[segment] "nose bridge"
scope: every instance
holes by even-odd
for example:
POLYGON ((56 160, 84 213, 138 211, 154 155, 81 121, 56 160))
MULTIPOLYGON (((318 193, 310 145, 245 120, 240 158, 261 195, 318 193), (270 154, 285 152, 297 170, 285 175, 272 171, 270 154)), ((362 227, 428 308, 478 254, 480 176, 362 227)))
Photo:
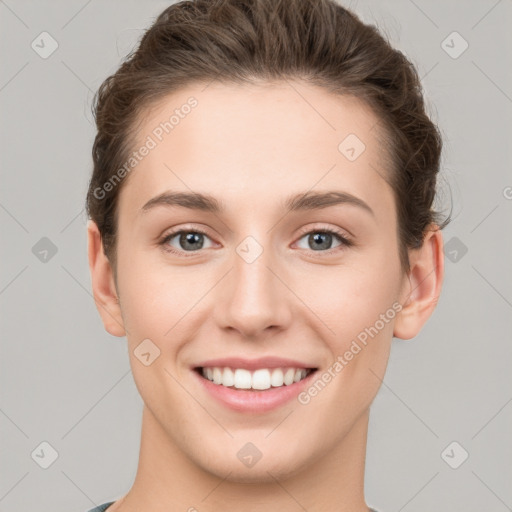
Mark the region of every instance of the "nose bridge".
POLYGON ((269 269, 274 259, 268 241, 261 243, 256 240, 253 236, 247 236, 235 249, 236 255, 233 259, 233 271, 235 275, 236 289, 241 292, 244 297, 264 298, 259 296, 263 293, 263 295, 268 295, 267 299, 273 295, 271 292, 273 288, 272 278, 272 274, 269 269))
POLYGON ((282 327, 289 317, 286 311, 286 299, 283 293, 286 289, 275 275, 275 264, 276 258, 271 249, 270 236, 260 235, 261 244, 254 236, 246 236, 235 248, 232 261, 232 269, 226 286, 222 291, 224 296, 217 306, 221 321, 224 326, 234 328, 246 336, 252 337, 270 327, 282 327))

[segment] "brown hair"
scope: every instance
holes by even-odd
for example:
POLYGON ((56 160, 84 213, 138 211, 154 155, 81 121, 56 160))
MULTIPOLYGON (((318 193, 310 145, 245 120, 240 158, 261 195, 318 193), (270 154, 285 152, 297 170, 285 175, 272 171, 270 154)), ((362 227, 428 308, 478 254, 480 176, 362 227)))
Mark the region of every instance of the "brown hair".
POLYGON ((408 248, 420 248, 428 228, 445 227, 451 219, 449 215, 442 224, 433 208, 442 147, 441 133, 426 113, 420 80, 414 66, 400 51, 393 49, 375 26, 365 24, 354 14, 332 0, 186 0, 174 4, 165 9, 143 36, 137 48, 127 56, 117 71, 103 82, 94 97, 93 108, 97 129, 92 152, 94 166, 86 201, 87 214, 98 225, 106 254, 116 275, 116 254, 117 206, 120 190, 126 179, 106 191, 104 186, 125 162, 133 148, 138 123, 147 110, 170 93, 194 83, 217 81, 225 83, 253 83, 292 78, 322 87, 331 93, 352 95, 366 102, 382 124, 391 167, 388 180, 394 192, 397 211, 400 260, 404 271, 409 271, 408 248))

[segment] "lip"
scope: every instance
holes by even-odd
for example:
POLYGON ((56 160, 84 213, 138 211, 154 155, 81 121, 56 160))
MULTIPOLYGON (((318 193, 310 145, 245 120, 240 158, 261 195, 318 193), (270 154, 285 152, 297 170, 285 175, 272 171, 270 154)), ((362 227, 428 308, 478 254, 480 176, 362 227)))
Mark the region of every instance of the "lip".
MULTIPOLYGON (((216 401, 225 407, 234 411, 249 414, 260 414, 274 410, 297 397, 297 396, 305 387, 309 386, 312 380, 317 373, 317 370, 313 371, 299 382, 295 382, 287 386, 286 385, 265 390, 253 390, 235 389, 216 384, 209 380, 203 377, 197 369, 193 369, 192 373, 209 396, 213 397, 216 401)), ((230 366, 230 364, 224 364, 227 360, 223 360, 223 364, 217 366, 230 366)), ((234 366, 238 368, 252 369, 243 366, 234 366)), ((305 368, 299 365, 298 368, 305 368)), ((288 366, 288 363, 282 366, 288 366)))
POLYGON ((316 368, 315 366, 296 360, 285 358, 267 356, 254 359, 234 358, 222 358, 200 362, 191 369, 196 369, 200 367, 225 367, 245 369, 253 371, 254 370, 265 368, 269 369, 287 367, 310 369, 316 368))

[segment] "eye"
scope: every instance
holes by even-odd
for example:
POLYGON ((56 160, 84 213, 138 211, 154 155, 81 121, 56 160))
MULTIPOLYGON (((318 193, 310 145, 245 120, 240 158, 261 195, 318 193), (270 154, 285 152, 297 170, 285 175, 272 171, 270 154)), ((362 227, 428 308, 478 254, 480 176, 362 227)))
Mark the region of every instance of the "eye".
MULTIPOLYGON (((166 234, 159 243, 165 251, 185 257, 192 256, 201 249, 209 248, 204 245, 205 236, 209 240, 211 240, 205 232, 199 229, 183 229, 166 234)), ((340 231, 330 228, 318 228, 320 229, 311 230, 302 235, 298 242, 307 237, 306 243, 311 245, 312 249, 309 247, 300 247, 315 252, 330 253, 340 249, 354 245, 355 244, 340 231), (332 248, 333 239, 339 242, 338 246, 332 248)))
POLYGON ((349 247, 353 245, 353 242, 345 236, 342 232, 335 229, 326 228, 312 230, 303 235, 299 241, 306 238, 306 243, 310 246, 304 248, 317 252, 326 252, 328 253, 333 252, 340 247, 349 247), (332 247, 333 239, 337 239, 339 241, 339 245, 333 248, 332 247))
POLYGON ((204 237, 209 238, 206 233, 197 229, 192 230, 180 230, 167 234, 159 243, 166 251, 177 254, 183 255, 183 252, 196 252, 196 251, 204 248, 204 237), (175 239, 178 245, 178 249, 177 249, 168 243, 175 239))

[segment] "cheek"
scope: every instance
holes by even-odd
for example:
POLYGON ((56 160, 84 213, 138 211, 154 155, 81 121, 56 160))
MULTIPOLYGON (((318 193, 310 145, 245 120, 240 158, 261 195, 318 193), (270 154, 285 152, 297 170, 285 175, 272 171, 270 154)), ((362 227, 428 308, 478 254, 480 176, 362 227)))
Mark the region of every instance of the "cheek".
POLYGON ((333 360, 340 363, 336 368, 340 377, 335 388, 339 391, 334 399, 340 406, 363 410, 370 405, 378 391, 385 373, 389 357, 393 333, 393 326, 399 305, 396 294, 396 281, 389 276, 381 275, 377 286, 374 280, 367 281, 361 280, 362 286, 354 285, 352 295, 342 301, 343 308, 339 309, 335 329, 337 333, 336 338, 332 345, 333 360))
POLYGON ((138 336, 161 338, 173 325, 173 321, 179 314, 183 304, 183 293, 182 283, 162 267, 162 263, 156 257, 151 257, 144 251, 128 250, 128 246, 136 247, 138 242, 134 240, 120 246, 118 263, 119 269, 121 304, 123 315, 131 337, 138 336))
MULTIPOLYGON (((372 325, 391 308, 398 295, 398 277, 392 269, 385 270, 377 266, 383 262, 379 262, 375 265, 368 264, 349 267, 333 267, 322 269, 322 272, 313 272, 305 273, 296 283, 297 294, 310 308, 318 322, 324 322, 330 339, 337 340, 340 349, 344 348, 346 341, 355 337, 367 327, 372 325)), ((387 332, 385 328, 379 324, 382 331, 387 332)), ((393 309, 388 316, 392 317, 393 309)))
POLYGON ((123 279, 123 293, 121 300, 123 314, 129 333, 126 337, 133 342, 140 337, 161 339, 173 324, 173 312, 177 310, 173 305, 176 301, 172 294, 172 288, 164 289, 159 283, 149 278, 147 273, 140 272, 123 279))
MULTIPOLYGON (((324 339, 329 350, 330 361, 325 361, 329 367, 333 385, 329 384, 330 391, 324 395, 342 408, 348 407, 352 410, 363 409, 371 403, 380 386, 388 361, 395 319, 399 305, 397 301, 399 288, 399 269, 398 256, 396 260, 387 259, 381 254, 375 254, 375 258, 369 258, 362 264, 328 269, 323 277, 318 273, 301 280, 301 296, 307 297, 307 304, 315 314, 309 316, 316 333, 320 329, 327 334, 324 339)), ((330 382, 330 375, 324 377, 330 382)), ((320 383, 317 388, 323 389, 320 383)))
MULTIPOLYGON (((143 262, 134 257, 128 263, 124 271, 121 293, 123 317, 128 330, 127 337, 131 369, 138 390, 145 403, 157 417, 164 416, 175 410, 186 411, 190 406, 175 379, 180 380, 181 376, 173 364, 179 352, 189 339, 188 333, 184 331, 193 314, 193 310, 187 313, 197 299, 183 292, 183 280, 165 277, 163 273, 147 265, 147 261, 143 262)), ((168 421, 173 422, 169 416, 168 421)))

